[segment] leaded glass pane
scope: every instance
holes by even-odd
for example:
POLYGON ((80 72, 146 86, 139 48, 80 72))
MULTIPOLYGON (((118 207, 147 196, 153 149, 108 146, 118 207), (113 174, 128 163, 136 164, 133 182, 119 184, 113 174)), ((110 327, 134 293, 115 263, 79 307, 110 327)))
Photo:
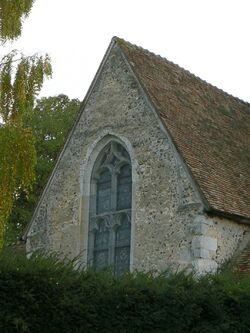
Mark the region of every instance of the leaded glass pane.
POLYGON ((104 222, 103 222, 99 224, 99 228, 95 231, 94 244, 94 268, 98 270, 107 267, 109 263, 108 264, 109 248, 109 232, 108 228, 105 227, 104 222))
POLYGON ((117 208, 118 210, 131 208, 131 193, 132 187, 131 170, 130 166, 127 164, 120 169, 120 173, 118 174, 117 183, 117 208))
POLYGON ((130 244, 131 230, 131 226, 129 221, 128 216, 124 216, 123 220, 121 224, 117 229, 116 231, 115 252, 115 273, 116 275, 120 275, 124 272, 129 270, 130 256, 130 244))
POLYGON ((97 214, 98 214, 110 211, 111 207, 111 175, 108 169, 105 169, 100 175, 100 176, 97 182, 97 193, 96 208, 97 214))

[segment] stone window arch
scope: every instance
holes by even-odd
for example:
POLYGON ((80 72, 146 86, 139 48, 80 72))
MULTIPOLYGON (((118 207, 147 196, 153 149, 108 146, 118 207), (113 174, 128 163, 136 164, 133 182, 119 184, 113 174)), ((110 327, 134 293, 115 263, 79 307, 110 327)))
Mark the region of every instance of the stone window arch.
POLYGON ((120 275, 125 271, 129 270, 130 262, 131 232, 131 212, 132 190, 132 184, 131 161, 128 153, 124 147, 116 141, 110 141, 102 150, 99 154, 94 165, 91 175, 89 213, 88 242, 88 252, 87 257, 89 266, 99 270, 107 267, 112 268, 116 275, 120 275))

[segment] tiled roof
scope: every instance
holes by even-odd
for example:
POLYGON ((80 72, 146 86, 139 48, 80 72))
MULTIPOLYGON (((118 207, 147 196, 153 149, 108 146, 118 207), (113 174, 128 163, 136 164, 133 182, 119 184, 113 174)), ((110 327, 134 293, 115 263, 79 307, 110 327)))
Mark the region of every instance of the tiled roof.
POLYGON ((123 40, 116 38, 115 42, 119 45, 144 89, 169 132, 177 148, 187 165, 209 205, 211 210, 235 216, 250 218, 250 105, 234 97, 211 85, 169 61, 123 40))

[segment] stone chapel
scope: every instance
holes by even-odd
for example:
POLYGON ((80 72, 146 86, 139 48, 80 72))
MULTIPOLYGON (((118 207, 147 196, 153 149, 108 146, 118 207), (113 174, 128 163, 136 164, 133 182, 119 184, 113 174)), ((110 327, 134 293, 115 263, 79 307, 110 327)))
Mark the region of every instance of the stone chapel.
POLYGON ((159 272, 168 269, 193 269, 199 273, 212 272, 244 248, 250 239, 250 104, 240 100, 211 85, 173 63, 146 50, 114 36, 79 111, 77 118, 39 202, 25 235, 27 253, 39 250, 56 252, 62 257, 77 258, 82 266, 97 269, 111 267, 116 275, 128 270, 152 271, 159 272))

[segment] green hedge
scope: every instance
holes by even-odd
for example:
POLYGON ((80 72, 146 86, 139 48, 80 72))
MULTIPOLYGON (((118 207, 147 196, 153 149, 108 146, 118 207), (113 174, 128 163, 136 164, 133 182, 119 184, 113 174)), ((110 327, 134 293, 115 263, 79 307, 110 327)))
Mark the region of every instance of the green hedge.
POLYGON ((41 256, 33 256, 29 261, 23 257, 2 253, 0 257, 0 332, 8 333, 15 332, 61 333, 66 332, 103 333, 134 333, 189 333, 250 332, 250 279, 242 279, 226 274, 219 274, 196 279, 183 273, 175 274, 165 274, 155 277, 150 274, 144 274, 140 273, 128 274, 116 279, 109 272, 95 273, 90 271, 84 272, 79 272, 73 269, 74 263, 63 264, 52 257, 46 259, 41 256))

